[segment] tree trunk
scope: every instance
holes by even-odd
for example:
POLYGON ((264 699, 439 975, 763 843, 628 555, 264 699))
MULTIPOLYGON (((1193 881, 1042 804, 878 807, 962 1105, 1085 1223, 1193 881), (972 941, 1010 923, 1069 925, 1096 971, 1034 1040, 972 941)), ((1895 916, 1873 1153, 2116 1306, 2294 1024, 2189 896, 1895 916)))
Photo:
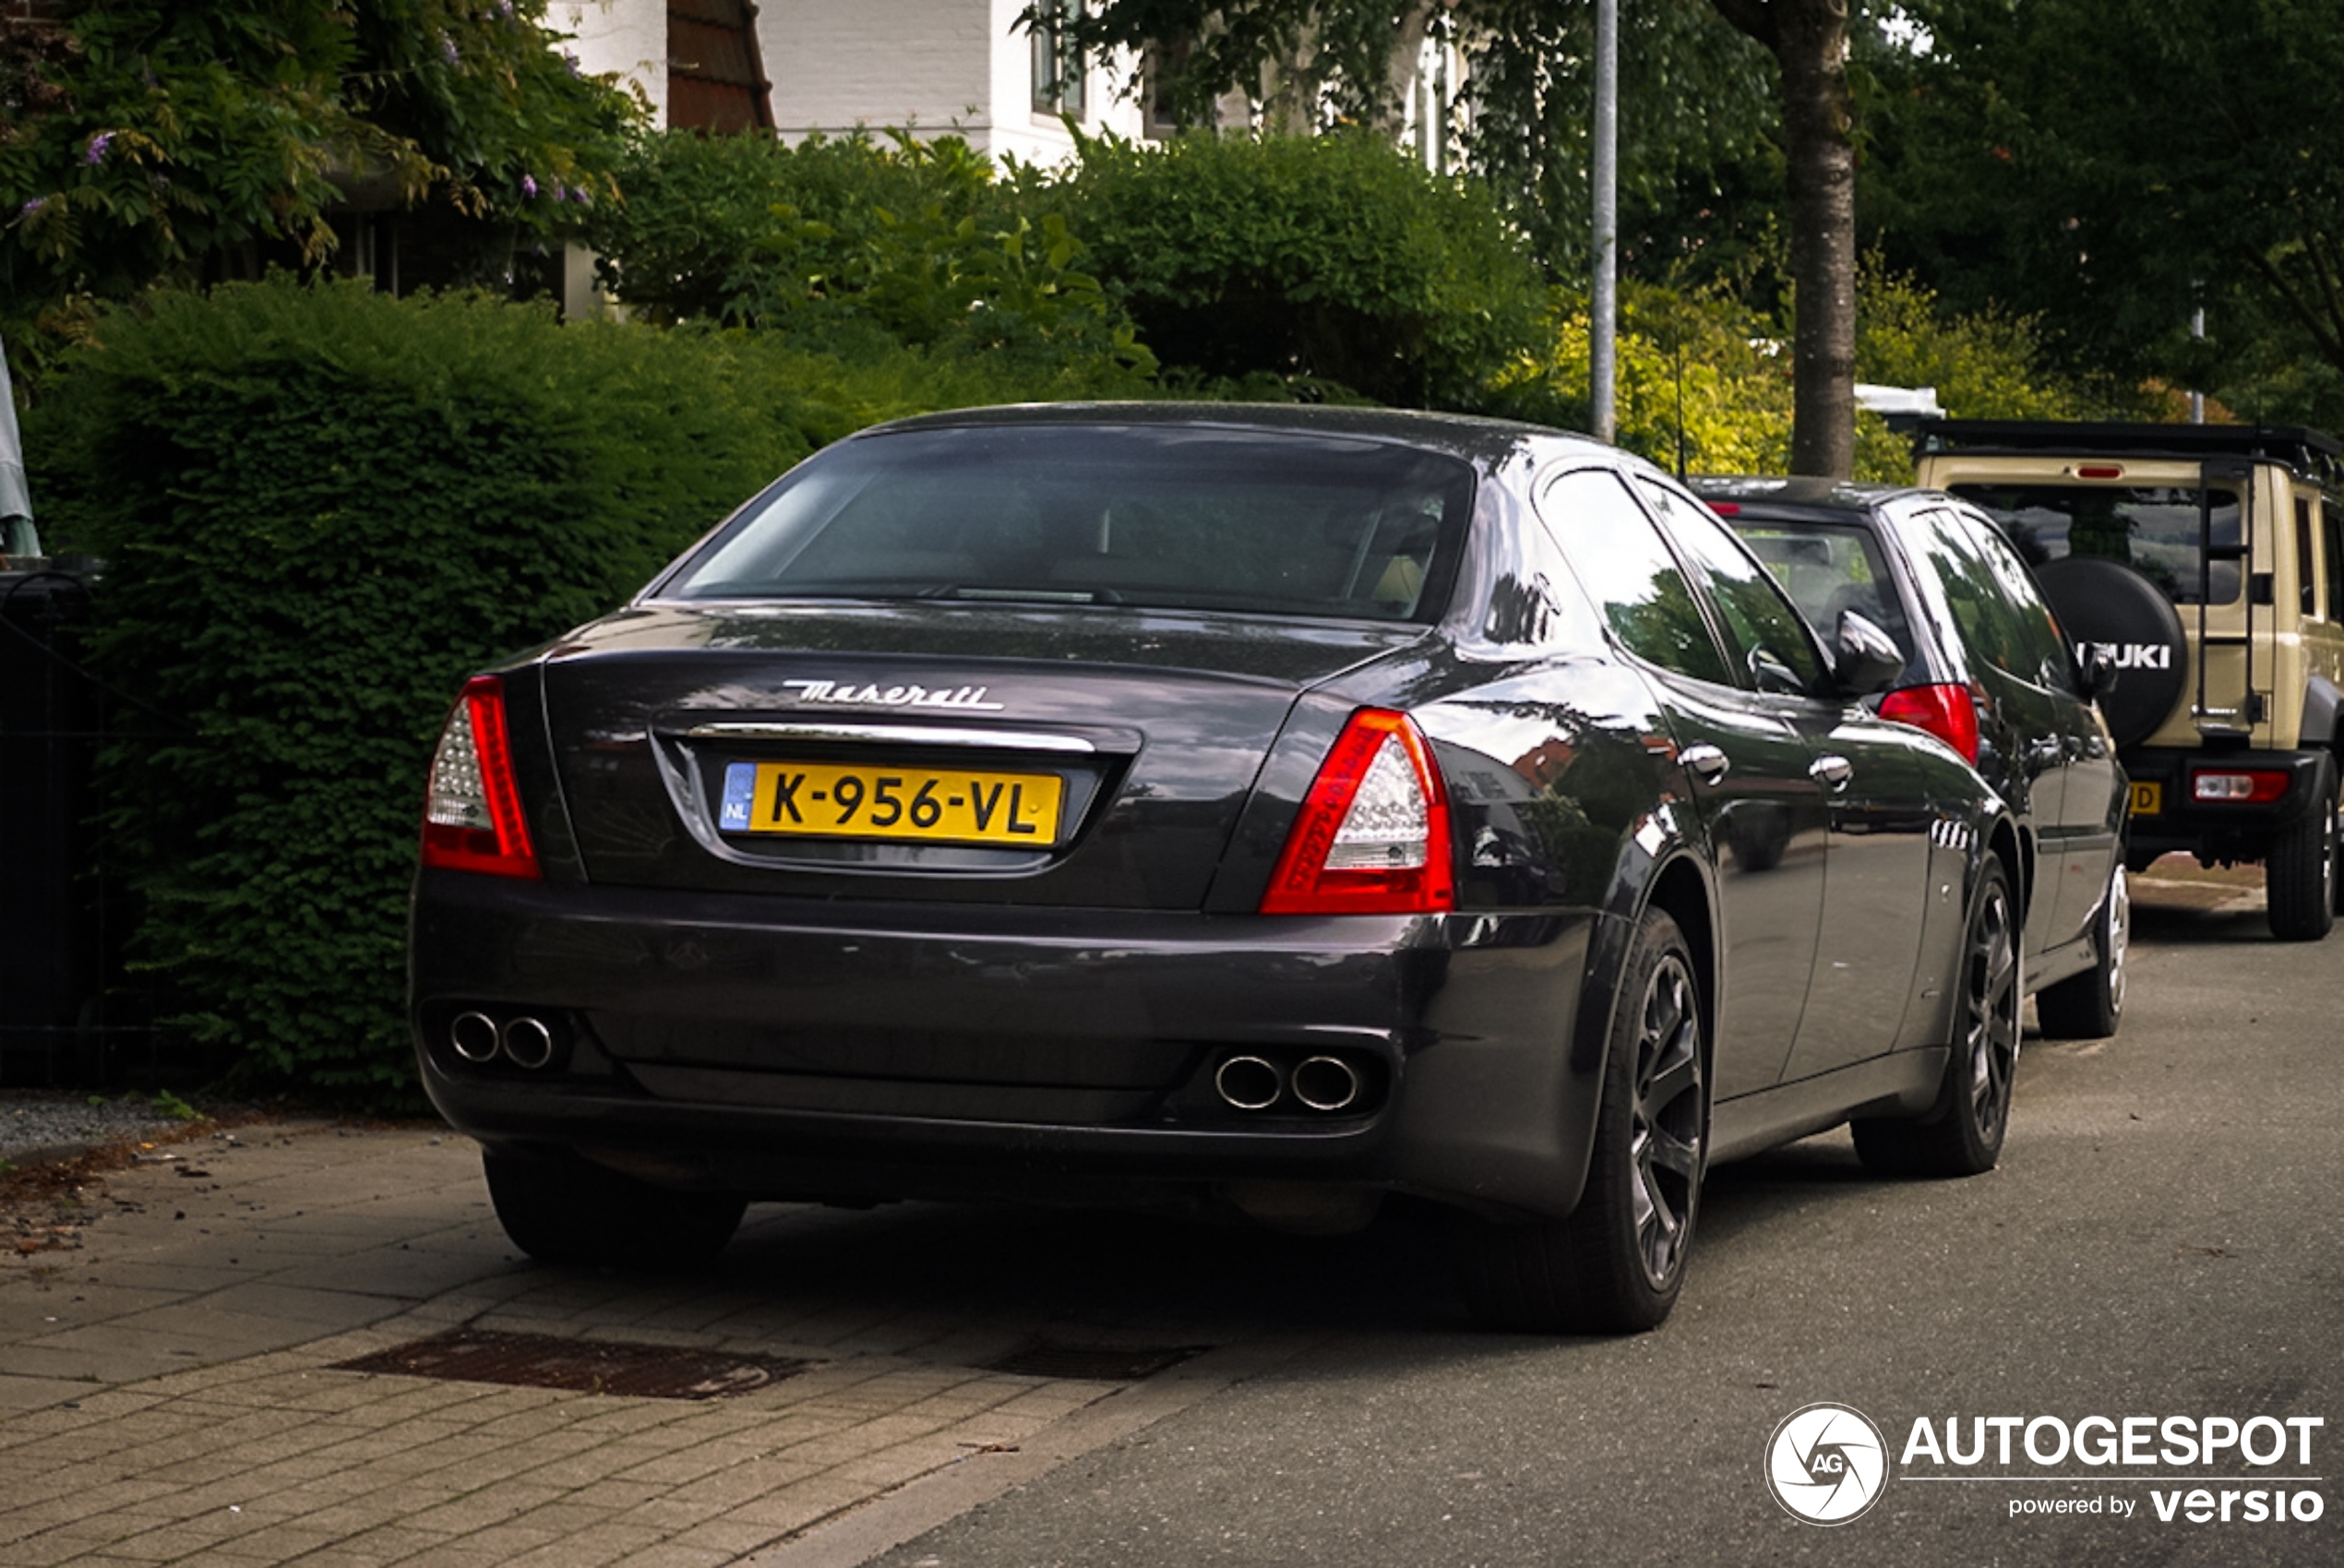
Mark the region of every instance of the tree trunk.
POLYGON ((1790 264, 1795 297, 1793 473, 1845 478, 1852 470, 1854 437, 1855 258, 1853 105, 1846 73, 1848 0, 1712 0, 1727 20, 1771 50, 1780 67, 1790 204, 1790 264))

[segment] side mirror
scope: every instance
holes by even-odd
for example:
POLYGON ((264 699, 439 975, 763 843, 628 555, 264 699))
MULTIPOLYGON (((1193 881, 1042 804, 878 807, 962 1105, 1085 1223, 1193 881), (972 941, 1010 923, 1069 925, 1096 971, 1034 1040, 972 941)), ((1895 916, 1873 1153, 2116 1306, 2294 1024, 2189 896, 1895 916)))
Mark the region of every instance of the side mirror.
POLYGON ((1834 676, 1840 692, 1849 696, 1868 696, 1887 689, 1900 676, 1907 661, 1905 654, 1890 636, 1876 624, 1853 610, 1842 611, 1836 633, 1834 648, 1834 676))

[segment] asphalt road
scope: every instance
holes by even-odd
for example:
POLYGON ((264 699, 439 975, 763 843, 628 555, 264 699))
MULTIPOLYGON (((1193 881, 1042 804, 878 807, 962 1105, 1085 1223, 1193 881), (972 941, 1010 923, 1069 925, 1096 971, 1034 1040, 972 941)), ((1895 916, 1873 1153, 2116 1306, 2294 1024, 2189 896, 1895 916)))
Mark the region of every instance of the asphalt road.
POLYGON ((2332 1564, 2344 1561, 2344 1232, 2338 1154, 2344 1151, 2344 934, 2316 947, 2274 943, 2254 908, 2195 909, 2185 891, 2146 894, 2137 918, 2132 1001, 2119 1037, 2084 1046, 2029 1041, 2002 1167, 1967 1182, 1893 1182, 1866 1176, 1843 1132, 1712 1173, 1691 1282, 1671 1323, 1635 1339, 1545 1341, 1473 1333, 1448 1280, 1440 1228, 1429 1215, 1396 1214, 1362 1237, 1307 1242, 1094 1220, 991 1229, 996 1284, 1065 1297, 1068 1310, 1127 1325, 1299 1345, 1286 1361, 981 1504, 878 1559, 891 1568, 1141 1564, 1851 1563, 2332 1564), (1829 1529, 1797 1521, 1769 1494, 1765 1456, 1778 1422, 1819 1401, 1853 1406, 1885 1436, 1884 1474, 1869 1512, 1829 1529), (1979 1417, 2058 1420, 2012 1428, 2015 1458, 1964 1465, 1906 1456, 1917 1420, 1967 1445, 1979 1417), (2149 1418, 2134 1464, 2032 1463, 2092 1417, 2149 1418), (2250 1444, 2276 1462, 2173 1463, 2163 1421, 2254 1426, 2250 1444), (2283 1523, 2242 1494, 2278 1489, 2290 1498, 2283 1523))

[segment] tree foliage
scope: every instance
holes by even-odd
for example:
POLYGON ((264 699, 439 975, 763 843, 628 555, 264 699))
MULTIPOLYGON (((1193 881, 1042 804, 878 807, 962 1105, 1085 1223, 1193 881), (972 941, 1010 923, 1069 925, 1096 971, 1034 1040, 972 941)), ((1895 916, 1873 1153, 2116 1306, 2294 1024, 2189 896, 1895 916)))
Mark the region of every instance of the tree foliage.
MULTIPOLYGON (((1453 123, 1440 127, 1554 271, 1576 274, 1590 257, 1588 168, 1594 80, 1593 6, 1541 0, 1101 0, 1068 30, 1093 49, 1127 48, 1165 74, 1185 123, 1211 129, 1214 100, 1231 91, 1246 95, 1272 131, 1345 125, 1395 135, 1404 124, 1418 45, 1428 40, 1457 50, 1464 66, 1453 123)), ((1720 173, 1763 153, 1773 121, 1764 58, 1722 21, 1707 0, 1639 0, 1621 8, 1621 159, 1623 222, 1648 230, 1668 214, 1686 214, 1699 228, 1716 216, 1700 198, 1720 189, 1720 173)))
POLYGON ((21 317, 70 293, 123 298, 151 282, 255 274, 267 257, 320 263, 337 247, 334 209, 355 201, 418 207, 528 234, 563 232, 591 205, 616 197, 612 172, 635 106, 608 84, 580 77, 544 24, 542 0, 112 0, 78 10, 62 37, 9 22, 8 113, 0 121, 0 317, 21 317))
POLYGON ((2326 0, 2256 0, 2255 5, 2212 6, 2169 0, 1931 0, 1910 7, 1930 27, 1931 48, 1884 64, 1866 226, 1891 256, 1967 308, 1995 300, 2043 317, 2076 362, 2128 380, 2148 376, 2217 390, 2228 386, 2245 412, 2344 419, 2344 123, 2333 107, 2344 69, 2344 26, 2326 0), (2193 311, 2207 309, 2209 341, 2189 338, 2193 311))

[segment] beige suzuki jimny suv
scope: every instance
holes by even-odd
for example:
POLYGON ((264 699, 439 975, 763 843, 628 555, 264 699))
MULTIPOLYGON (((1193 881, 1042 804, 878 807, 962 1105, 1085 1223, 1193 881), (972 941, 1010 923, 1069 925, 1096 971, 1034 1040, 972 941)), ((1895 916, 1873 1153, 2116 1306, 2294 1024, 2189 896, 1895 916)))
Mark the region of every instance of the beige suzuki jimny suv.
POLYGON ((1925 420, 1915 433, 1919 484, 1960 495, 1995 516, 2035 569, 2082 664, 2113 664, 2116 675, 2099 700, 2132 783, 2128 862, 2136 870, 2164 853, 2184 850, 2207 865, 2261 862, 2266 868, 2269 928, 2282 940, 2320 940, 2332 928, 2338 894, 2338 745, 2344 745, 2344 447, 2326 433, 2297 427, 1925 420))

